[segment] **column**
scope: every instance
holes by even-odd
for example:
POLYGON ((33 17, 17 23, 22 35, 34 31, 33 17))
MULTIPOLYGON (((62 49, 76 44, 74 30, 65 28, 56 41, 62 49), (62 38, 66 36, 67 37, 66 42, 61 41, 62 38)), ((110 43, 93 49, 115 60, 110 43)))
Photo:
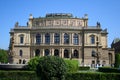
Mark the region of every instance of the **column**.
POLYGON ((60 55, 61 53, 61 58, 64 58, 64 50, 65 49, 61 48, 61 52, 60 55))
POLYGON ((79 34, 78 38, 79 36, 79 45, 81 45, 81 34, 79 34))
POLYGON ((52 43, 54 46, 54 35, 55 33, 52 34, 52 39, 53 39, 52 43))
POLYGON ((45 33, 43 33, 42 36, 42 44, 45 44, 45 33))
POLYGON ((71 33, 71 38, 72 36, 71 43, 73 46, 73 39, 74 33, 71 33))
POLYGON ((53 46, 54 42, 54 33, 50 33, 50 44, 52 44, 53 46))
POLYGON ((53 56, 54 56, 54 48, 51 48, 50 51, 50 55, 53 56))
POLYGON ((75 49, 71 48, 72 59, 74 56, 74 50, 75 49))
POLYGON ((60 45, 63 45, 64 41, 64 33, 60 33, 60 45))
POLYGON ((62 57, 62 51, 60 47, 59 49, 59 57, 63 58, 62 57))
POLYGON ((43 33, 41 33, 41 44, 43 44, 43 33))
POLYGON ((71 32, 69 35, 69 42, 70 40, 69 45, 72 45, 73 41, 73 34, 71 32))
POLYGON ((45 56, 44 53, 44 49, 42 49, 42 55, 45 56))

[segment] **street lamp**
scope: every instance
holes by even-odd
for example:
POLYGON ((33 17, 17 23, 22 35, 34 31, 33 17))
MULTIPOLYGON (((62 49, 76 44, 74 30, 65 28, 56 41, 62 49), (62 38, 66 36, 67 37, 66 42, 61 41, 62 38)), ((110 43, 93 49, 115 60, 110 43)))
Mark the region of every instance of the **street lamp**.
POLYGON ((97 36, 96 48, 97 46, 96 51, 96 63, 98 66, 99 62, 99 56, 100 58, 99 54, 99 50, 98 52, 99 47, 98 45, 99 45, 98 37, 97 36))
POLYGON ((82 27, 82 51, 81 49, 82 53, 82 64, 84 67, 84 27, 82 27))

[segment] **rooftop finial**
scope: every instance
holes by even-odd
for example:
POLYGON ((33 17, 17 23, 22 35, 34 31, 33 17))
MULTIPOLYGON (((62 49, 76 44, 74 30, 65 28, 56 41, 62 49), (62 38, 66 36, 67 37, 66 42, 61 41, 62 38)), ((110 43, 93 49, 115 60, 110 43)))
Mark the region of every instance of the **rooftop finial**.
POLYGON ((84 14, 84 18, 87 19, 88 19, 88 14, 84 14))
POLYGON ((19 23, 17 21, 15 24, 15 27, 18 27, 19 25, 19 23))
POLYGON ((101 26, 100 22, 97 22, 97 27, 101 27, 101 26))
POLYGON ((30 13, 29 19, 33 19, 32 13, 31 15, 30 13))

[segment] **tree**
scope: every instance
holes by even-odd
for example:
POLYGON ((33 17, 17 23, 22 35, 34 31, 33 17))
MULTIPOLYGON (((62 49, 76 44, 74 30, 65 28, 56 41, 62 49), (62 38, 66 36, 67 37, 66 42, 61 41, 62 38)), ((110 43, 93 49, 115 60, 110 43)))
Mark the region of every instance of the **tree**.
POLYGON ((8 54, 6 50, 0 49, 0 62, 3 63, 7 63, 8 61, 8 54))
POLYGON ((41 80, 63 80, 64 78, 64 76, 67 70, 66 67, 66 65, 63 59, 59 57, 55 56, 43 56, 45 57, 41 57, 37 66, 37 68, 36 72, 38 76, 40 79, 41 80))
POLYGON ((40 57, 35 57, 31 59, 28 63, 28 68, 29 70, 33 70, 36 71, 36 67, 38 64, 40 57))
POLYGON ((115 67, 118 68, 120 67, 120 54, 116 53, 118 54, 115 54, 115 67))

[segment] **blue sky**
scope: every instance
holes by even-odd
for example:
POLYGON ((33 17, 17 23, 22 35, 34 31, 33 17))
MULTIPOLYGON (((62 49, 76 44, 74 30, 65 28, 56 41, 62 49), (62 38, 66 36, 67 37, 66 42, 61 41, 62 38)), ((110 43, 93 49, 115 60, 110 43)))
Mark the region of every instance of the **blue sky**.
POLYGON ((108 45, 110 48, 110 45, 112 42, 114 38, 120 37, 120 19, 120 0, 0 0, 0 48, 4 49, 8 49, 9 43, 9 37, 10 39, 9 33, 11 28, 14 28, 14 23, 18 21, 21 26, 25 26, 27 21, 28 21, 29 15, 29 14, 33 14, 34 18, 35 17, 45 16, 46 13, 71 13, 75 16, 79 17, 83 17, 85 15, 83 14, 88 14, 89 20, 89 26, 95 26, 97 21, 99 21, 100 22, 103 29, 107 28, 108 32, 109 32, 108 37, 108 45))

